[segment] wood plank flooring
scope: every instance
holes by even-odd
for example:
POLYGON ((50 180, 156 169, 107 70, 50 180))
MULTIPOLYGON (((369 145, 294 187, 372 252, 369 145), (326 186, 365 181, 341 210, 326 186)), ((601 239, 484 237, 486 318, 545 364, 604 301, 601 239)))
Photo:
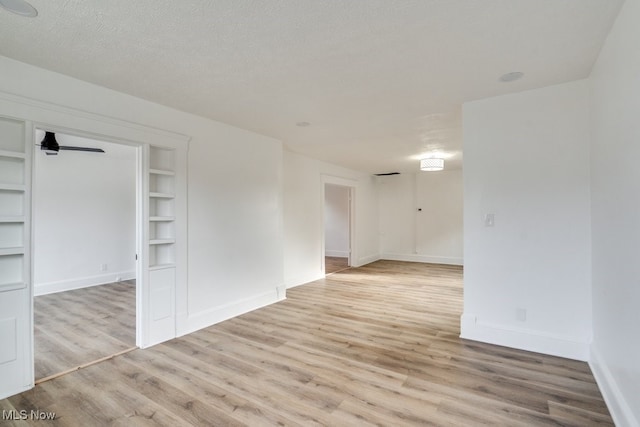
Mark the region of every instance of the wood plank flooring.
POLYGON ((35 357, 35 378, 38 380, 114 354, 135 346, 135 281, 120 282, 34 297, 35 357))
POLYGON ((337 272, 345 269, 349 267, 348 262, 348 258, 344 257, 335 257, 325 256, 325 274, 329 274, 337 272))
MULTIPOLYGON (((614 425, 587 364, 580 362, 463 340, 458 337, 462 300, 462 271, 458 267, 384 261, 379 261, 363 267, 348 269, 327 278, 288 290, 288 299, 146 350, 137 350, 44 383, 32 390, 0 402, 0 409, 54 411, 57 418, 51 425, 140 425, 193 426, 239 425, 389 425, 452 425, 565 426, 614 425)), ((47 425, 40 421, 27 420, 23 425, 47 425)))

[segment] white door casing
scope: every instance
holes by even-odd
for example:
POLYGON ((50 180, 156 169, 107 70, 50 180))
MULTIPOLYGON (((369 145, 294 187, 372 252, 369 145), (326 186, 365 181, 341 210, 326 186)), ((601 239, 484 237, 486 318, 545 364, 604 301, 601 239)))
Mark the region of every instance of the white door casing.
POLYGON ((321 236, 320 240, 321 242, 321 272, 325 271, 325 222, 324 214, 326 196, 325 192, 326 184, 341 186, 349 188, 349 249, 348 262, 349 266, 357 266, 355 260, 357 260, 356 232, 355 213, 356 193, 357 181, 355 180, 323 174, 321 177, 321 200, 322 200, 321 236))

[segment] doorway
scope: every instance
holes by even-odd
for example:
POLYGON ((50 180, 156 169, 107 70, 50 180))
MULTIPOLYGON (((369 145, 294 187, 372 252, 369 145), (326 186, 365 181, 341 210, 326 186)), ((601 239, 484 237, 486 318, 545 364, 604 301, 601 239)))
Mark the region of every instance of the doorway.
MULTIPOLYGON (((34 154, 41 154, 40 139, 36 139, 35 133, 38 128, 133 148, 136 154, 136 251, 134 255, 136 275, 135 292, 136 347, 145 348, 172 338, 186 330, 187 296, 187 171, 189 136, 82 111, 78 111, 39 101, 23 100, 0 105, 0 295, 0 338, 4 344, 0 346, 0 400, 34 387, 34 311, 33 226, 32 216, 36 207, 32 206, 34 154), (157 212, 158 199, 170 208, 165 211, 157 212), (32 119, 15 117, 15 112, 24 110, 32 119), (170 224, 151 228, 152 222, 161 222, 170 224)), ((62 263, 73 262, 76 258, 68 255, 62 263)), ((75 180, 82 182, 82 176, 76 175, 75 180)), ((107 173, 103 178, 108 179, 111 175, 107 173)), ((99 298, 98 304, 105 300, 99 298)))
POLYGON ((332 274, 350 267, 351 263, 351 198, 352 188, 347 186, 325 183, 324 186, 324 258, 325 274, 332 274))
POLYGON ((104 152, 69 150, 62 149, 55 155, 48 155, 39 147, 46 131, 36 128, 34 134, 35 144, 33 164, 32 219, 33 224, 34 340, 34 366, 36 383, 51 378, 129 350, 136 347, 137 219, 138 213, 137 198, 137 166, 139 151, 136 147, 58 132, 54 137, 61 147, 78 147, 100 149, 104 152))

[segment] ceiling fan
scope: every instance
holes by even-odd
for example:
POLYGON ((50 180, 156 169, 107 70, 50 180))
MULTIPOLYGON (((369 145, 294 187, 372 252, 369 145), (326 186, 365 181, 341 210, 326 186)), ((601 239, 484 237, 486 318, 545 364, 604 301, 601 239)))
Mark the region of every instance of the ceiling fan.
POLYGON ((55 133, 47 131, 43 139, 40 144, 41 150, 45 151, 46 155, 57 155, 59 150, 79 151, 105 153, 104 149, 87 147, 67 146, 60 146, 56 140, 55 133))

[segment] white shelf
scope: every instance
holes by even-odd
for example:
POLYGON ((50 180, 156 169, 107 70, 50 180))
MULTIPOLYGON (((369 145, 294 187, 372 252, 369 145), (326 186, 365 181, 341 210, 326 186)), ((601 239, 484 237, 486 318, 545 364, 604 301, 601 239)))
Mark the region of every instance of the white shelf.
POLYGON ((149 241, 149 244, 152 245, 162 245, 171 244, 175 243, 175 239, 171 238, 167 238, 169 239, 153 239, 149 241))
POLYGON ((149 266, 149 270, 159 270, 169 268, 173 268, 175 267, 175 263, 164 263, 166 264, 161 264, 153 265, 149 266))
POLYGON ((7 157, 12 158, 25 159, 26 157, 25 153, 10 151, 4 150, 0 150, 0 157, 7 157))
POLYGON ((150 174, 163 175, 171 176, 175 176, 175 172, 174 171, 158 169, 150 169, 149 172, 150 174))
POLYGON ((0 223, 24 223, 25 221, 25 217, 23 216, 0 216, 0 223))
POLYGON ((159 198, 172 199, 176 196, 174 194, 164 193, 154 192, 150 192, 149 195, 152 198, 159 198))
POLYGON ((170 222, 175 220, 175 217, 173 216, 151 216, 149 219, 149 221, 154 222, 170 222))
POLYGON ((24 254, 24 247, 11 247, 9 248, 0 248, 0 256, 16 255, 20 255, 24 254))
POLYGON ((21 184, 4 184, 0 183, 0 190, 9 191, 24 192, 25 190, 25 185, 21 184))
POLYGON ((26 287, 26 283, 21 282, 18 282, 14 283, 10 283, 0 284, 0 292, 4 292, 9 291, 23 289, 26 287))

